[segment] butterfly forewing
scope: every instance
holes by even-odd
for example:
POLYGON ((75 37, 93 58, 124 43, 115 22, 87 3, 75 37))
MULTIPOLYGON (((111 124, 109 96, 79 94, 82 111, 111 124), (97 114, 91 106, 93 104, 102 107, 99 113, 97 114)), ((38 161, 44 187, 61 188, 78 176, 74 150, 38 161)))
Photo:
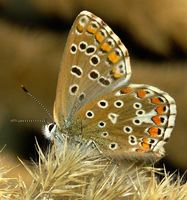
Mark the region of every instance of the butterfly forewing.
POLYGON ((175 101, 166 93, 152 86, 135 84, 132 84, 128 86, 124 86, 101 97, 86 105, 76 114, 76 118, 82 120, 82 134, 83 138, 92 139, 97 144, 99 149, 110 155, 113 154, 121 156, 130 155, 129 153, 136 153, 138 156, 143 153, 153 153, 157 156, 161 156, 163 153, 163 146, 167 141, 170 136, 172 130, 175 122, 176 110, 175 101))
POLYGON ((96 98, 105 94, 108 92, 113 90, 123 84, 123 85, 127 83, 130 77, 131 73, 129 57, 126 47, 122 44, 120 40, 102 20, 91 13, 86 11, 84 11, 79 14, 74 23, 69 34, 63 57, 58 81, 56 97, 54 107, 54 120, 60 127, 66 121, 72 122, 74 113, 79 110, 82 106, 96 98))

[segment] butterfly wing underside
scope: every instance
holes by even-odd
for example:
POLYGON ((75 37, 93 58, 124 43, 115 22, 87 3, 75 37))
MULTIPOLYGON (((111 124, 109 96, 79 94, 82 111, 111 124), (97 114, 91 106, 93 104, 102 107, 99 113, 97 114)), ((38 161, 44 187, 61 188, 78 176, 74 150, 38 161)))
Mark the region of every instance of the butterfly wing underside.
POLYGON ((176 115, 176 107, 174 99, 164 92, 155 87, 141 84, 131 84, 128 86, 124 86, 102 97, 95 100, 89 104, 85 105, 76 115, 76 118, 82 120, 82 134, 84 138, 91 139, 94 141, 100 150, 111 156, 113 155, 123 157, 132 157, 132 155, 138 158, 142 156, 145 160, 146 154, 149 158, 149 155, 156 157, 161 157, 164 153, 163 145, 167 142, 174 126, 176 115))
POLYGON ((69 34, 64 53, 58 80, 56 96, 54 107, 54 121, 61 127, 64 120, 71 121, 75 112, 79 110, 82 106, 96 98, 105 94, 123 84, 126 84, 130 78, 131 72, 129 57, 127 49, 120 40, 102 20, 91 13, 86 11, 84 11, 79 14, 74 23, 69 34))
POLYGON ((144 161, 146 157, 160 158, 164 153, 163 145, 168 141, 175 123, 176 113, 176 107, 174 99, 164 92, 155 87, 142 84, 128 84, 131 74, 130 60, 127 49, 113 32, 101 19, 89 12, 83 11, 77 17, 70 31, 64 53, 58 80, 56 96, 53 113, 54 113, 54 119, 61 133, 63 129, 72 136, 77 135, 84 140, 92 140, 99 150, 107 155, 131 158, 133 154, 135 158, 143 158, 144 161))

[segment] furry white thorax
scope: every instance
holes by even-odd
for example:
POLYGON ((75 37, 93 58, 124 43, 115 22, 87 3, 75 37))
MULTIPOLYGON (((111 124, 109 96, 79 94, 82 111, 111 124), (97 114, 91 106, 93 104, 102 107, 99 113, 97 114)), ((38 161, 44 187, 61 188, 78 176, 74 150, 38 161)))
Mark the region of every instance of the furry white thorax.
POLYGON ((82 140, 82 138, 76 135, 69 137, 67 133, 62 132, 58 127, 56 123, 52 123, 45 125, 43 128, 43 133, 46 138, 52 142, 56 144, 57 149, 57 152, 62 152, 62 150, 66 142, 67 142, 74 150, 77 145, 81 145, 81 150, 84 151, 91 150, 95 150, 95 153, 102 153, 99 149, 96 144, 93 140, 82 140))
MULTIPOLYGON (((43 133, 46 138, 47 139, 53 142, 55 141, 56 142, 59 144, 63 143, 63 142, 65 138, 69 138, 69 136, 67 132, 65 131, 61 131, 55 122, 53 123, 48 124, 43 127, 43 133)), ((70 138, 73 138, 74 142, 77 143, 81 144, 81 143, 85 142, 81 137, 77 135, 74 135, 70 138)), ((94 142, 92 140, 86 141, 89 143, 92 141, 91 144, 92 143, 94 142)))

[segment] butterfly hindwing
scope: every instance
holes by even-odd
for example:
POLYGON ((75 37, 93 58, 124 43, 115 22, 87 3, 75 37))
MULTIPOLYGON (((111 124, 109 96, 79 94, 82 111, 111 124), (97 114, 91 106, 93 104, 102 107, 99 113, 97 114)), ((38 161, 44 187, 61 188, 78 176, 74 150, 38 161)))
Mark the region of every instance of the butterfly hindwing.
POLYGON ((160 157, 163 153, 163 146, 169 138, 175 122, 176 112, 176 107, 174 99, 164 92, 152 86, 136 84, 129 84, 131 85, 122 87, 100 98, 98 98, 89 104, 85 105, 76 115, 76 119, 81 119, 82 123, 82 133, 83 137, 95 141, 101 151, 108 152, 110 156, 113 152, 116 155, 123 156, 130 155, 130 153, 136 153, 138 156, 142 153, 152 153, 160 157))
POLYGON ((75 112, 79 110, 82 106, 96 98, 103 95, 119 86, 119 85, 127 83, 131 75, 131 71, 129 57, 127 49, 109 27, 102 20, 91 13, 86 11, 84 11, 79 14, 74 23, 69 34, 64 53, 58 80, 57 90, 54 108, 54 121, 61 127, 65 119, 71 121, 75 112))

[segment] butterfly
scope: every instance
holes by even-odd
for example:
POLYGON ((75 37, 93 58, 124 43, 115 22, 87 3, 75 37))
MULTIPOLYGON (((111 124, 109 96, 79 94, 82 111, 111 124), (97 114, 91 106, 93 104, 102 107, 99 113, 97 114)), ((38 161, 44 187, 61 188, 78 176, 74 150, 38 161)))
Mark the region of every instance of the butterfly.
POLYGON ((54 123, 47 124, 44 128, 44 134, 48 139, 61 141, 63 134, 81 141, 91 141, 96 145, 100 152, 106 155, 112 156, 144 158, 151 156, 158 158, 164 156, 164 145, 169 139, 175 123, 176 113, 176 107, 175 100, 165 92, 155 87, 143 84, 130 84, 131 70, 129 54, 127 49, 118 37, 105 22, 93 14, 87 11, 82 11, 75 20, 68 37, 63 57, 59 75, 53 113, 54 123))

